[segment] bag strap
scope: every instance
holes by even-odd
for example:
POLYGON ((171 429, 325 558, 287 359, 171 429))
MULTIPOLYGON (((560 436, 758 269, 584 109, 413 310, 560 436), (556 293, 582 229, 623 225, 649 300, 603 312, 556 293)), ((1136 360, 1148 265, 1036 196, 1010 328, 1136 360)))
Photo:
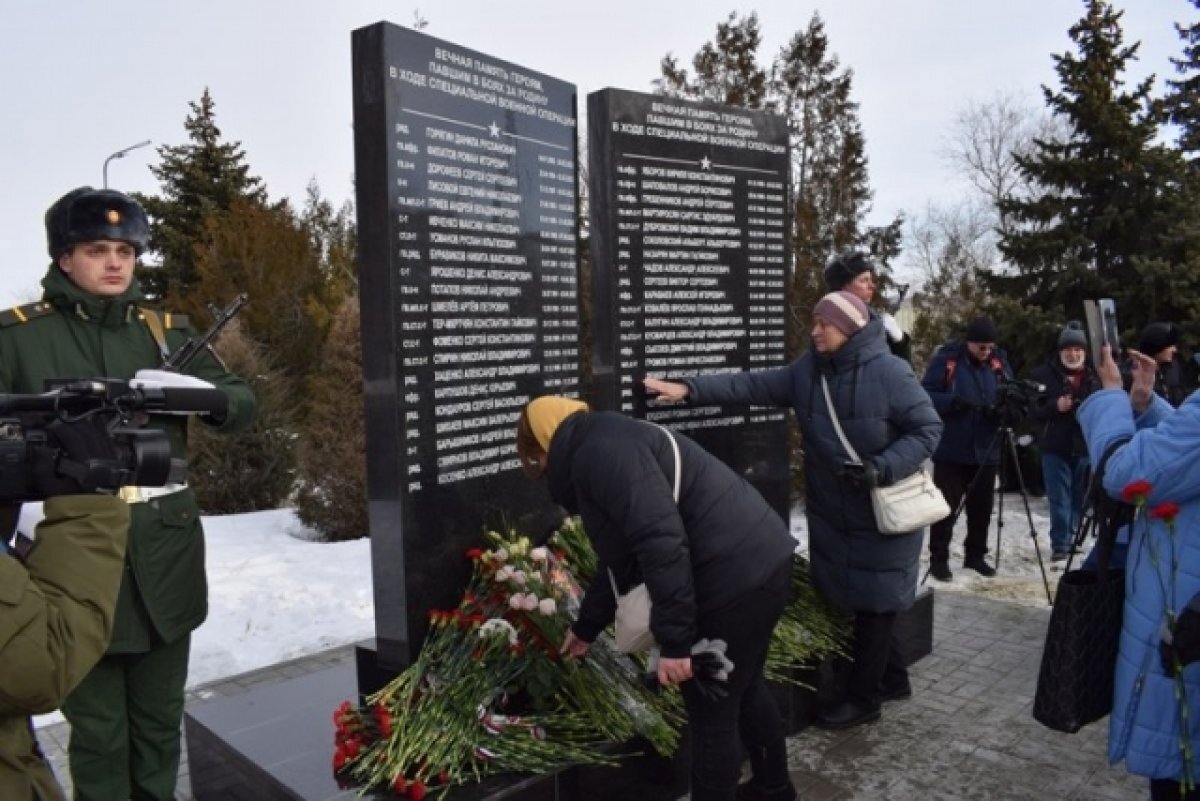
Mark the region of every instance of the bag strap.
MULTIPOLYGON (((672 446, 674 461, 673 500, 678 504, 680 494, 681 478, 681 456, 677 441, 669 429, 658 424, 653 424, 662 430, 666 435, 672 446)), ((621 596, 616 584, 614 575, 610 567, 607 570, 608 574, 615 598, 620 598, 621 596)))
POLYGON ((827 382, 823 374, 821 377, 822 388, 833 426, 838 437, 853 462, 857 464, 862 464, 862 461, 857 452, 849 442, 841 426, 831 398, 827 382))
POLYGON ((658 424, 655 424, 665 433, 672 446, 674 463, 673 499, 677 505, 679 501, 681 484, 681 454, 676 440, 671 431, 665 427, 658 424))
POLYGON ((1103 477, 1109 461, 1115 452, 1128 443, 1131 437, 1125 436, 1109 444, 1092 475, 1089 491, 1095 511, 1095 522, 1097 529, 1096 560, 1097 576, 1100 581, 1104 581, 1107 577, 1111 557, 1115 544, 1118 530, 1124 525, 1132 523, 1135 507, 1108 496, 1103 487, 1103 477))

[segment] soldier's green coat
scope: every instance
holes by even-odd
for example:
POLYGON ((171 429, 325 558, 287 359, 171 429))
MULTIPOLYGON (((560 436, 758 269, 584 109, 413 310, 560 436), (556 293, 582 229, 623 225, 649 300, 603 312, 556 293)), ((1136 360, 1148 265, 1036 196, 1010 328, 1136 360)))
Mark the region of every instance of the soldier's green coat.
MULTIPOLYGON (((120 297, 106 300, 87 294, 77 287, 53 264, 43 280, 43 300, 0 315, 0 393, 40 393, 47 378, 132 378, 138 370, 159 367, 162 355, 137 306, 145 300, 137 281, 120 297)), ((149 502, 131 505, 132 517, 126 561, 128 567, 122 584, 109 654, 147 652, 154 641, 172 642, 198 627, 207 615, 207 588, 204 565, 204 543, 197 505, 190 489, 149 502)), ((217 428, 231 433, 250 426, 257 408, 253 393, 243 380, 231 373, 207 350, 194 360, 186 372, 213 383, 228 396, 228 414, 217 428)), ((154 415, 148 427, 163 429, 170 438, 173 457, 186 458, 186 416, 154 415)), ((165 333, 170 350, 176 350, 194 331, 184 318, 174 317, 165 333)))
POLYGON ((16 800, 64 798, 48 767, 36 751, 27 716, 53 711, 104 653, 112 627, 114 606, 121 577, 129 517, 129 506, 113 496, 79 496, 56 497, 45 501, 45 519, 39 527, 37 540, 24 566, 11 556, 0 556, 0 798, 16 800))

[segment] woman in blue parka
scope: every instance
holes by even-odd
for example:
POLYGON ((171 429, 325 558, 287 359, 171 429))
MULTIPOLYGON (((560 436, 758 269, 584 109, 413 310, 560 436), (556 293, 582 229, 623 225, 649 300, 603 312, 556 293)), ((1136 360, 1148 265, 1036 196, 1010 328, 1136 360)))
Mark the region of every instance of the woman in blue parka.
POLYGON ((1123 391, 1121 374, 1107 347, 1098 372, 1103 389, 1091 395, 1079 408, 1078 415, 1094 465, 1113 444, 1128 439, 1111 453, 1104 471, 1104 491, 1117 498, 1134 482, 1146 481, 1145 505, 1133 524, 1126 565, 1126 596, 1115 676, 1114 703, 1110 721, 1109 758, 1114 764, 1124 758, 1128 771, 1151 779, 1151 798, 1195 798, 1196 792, 1180 795, 1180 781, 1185 775, 1183 744, 1187 742, 1191 759, 1190 776, 1197 776, 1200 746, 1200 667, 1194 664, 1183 666, 1183 694, 1178 694, 1175 678, 1164 667, 1160 646, 1169 614, 1178 617, 1200 593, 1200 458, 1200 393, 1192 393, 1177 410, 1154 393, 1154 359, 1132 351, 1133 384, 1128 395, 1123 391), (1167 502, 1180 507, 1172 526, 1146 513, 1167 502), (1185 738, 1180 737, 1181 705, 1185 705, 1189 724, 1185 738))
POLYGON ((646 378, 645 388, 667 401, 687 400, 694 404, 739 403, 792 408, 802 433, 810 555, 814 585, 831 602, 854 615, 853 663, 845 700, 817 721, 828 728, 842 728, 879 719, 882 700, 912 695, 907 673, 891 633, 896 614, 913 604, 922 542, 921 530, 901 535, 883 535, 877 527, 869 494, 872 485, 888 485, 912 474, 934 453, 943 423, 906 361, 890 354, 881 322, 871 316, 865 304, 851 293, 840 291, 827 294, 815 307, 811 349, 790 365, 777 369, 689 378, 680 383, 646 378), (864 463, 862 470, 849 467, 850 457, 836 434, 822 388, 824 377, 843 430, 864 463))

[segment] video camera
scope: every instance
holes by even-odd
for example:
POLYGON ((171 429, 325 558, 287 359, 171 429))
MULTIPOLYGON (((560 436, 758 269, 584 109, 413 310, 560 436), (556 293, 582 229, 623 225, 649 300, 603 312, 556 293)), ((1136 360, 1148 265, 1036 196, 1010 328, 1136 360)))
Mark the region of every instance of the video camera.
POLYGON ((1004 378, 997 389, 996 402, 994 406, 996 416, 1004 426, 1011 426, 1016 424, 1026 417, 1032 404, 1046 389, 1045 385, 1028 379, 1004 378))
POLYGON ((46 496, 35 487, 34 474, 36 466, 50 464, 60 473, 72 477, 87 491, 115 491, 125 485, 159 486, 184 480, 185 463, 172 458, 168 436, 161 430, 147 428, 134 416, 141 412, 188 413, 222 413, 227 400, 218 389, 182 387, 133 387, 128 381, 100 378, 47 381, 47 392, 37 395, 0 394, 0 503, 42 500, 46 496), (87 420, 107 435, 115 457, 99 458, 98 454, 81 461, 67 458, 55 435, 56 427, 87 420))

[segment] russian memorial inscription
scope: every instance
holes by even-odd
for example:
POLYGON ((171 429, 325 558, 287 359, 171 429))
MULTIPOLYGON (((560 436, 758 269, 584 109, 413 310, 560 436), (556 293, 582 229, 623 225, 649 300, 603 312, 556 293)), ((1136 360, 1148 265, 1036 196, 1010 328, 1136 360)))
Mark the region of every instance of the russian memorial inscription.
POLYGON ((786 121, 777 115, 610 89, 588 96, 588 130, 595 345, 593 356, 597 405, 658 422, 688 433, 750 480, 786 519, 789 513, 787 433, 785 412, 729 405, 671 408, 648 404, 640 389, 643 375, 672 378, 782 366, 785 360, 789 154, 786 121))
POLYGON ((408 663, 419 646, 428 609, 455 605, 468 573, 464 550, 478 543, 482 529, 514 525, 546 503, 544 493, 520 475, 512 438, 518 413, 528 397, 546 392, 577 396, 579 379, 577 279, 576 93, 573 85, 462 47, 384 22, 353 32, 356 172, 369 495, 377 638, 381 662, 399 667, 408 663))

